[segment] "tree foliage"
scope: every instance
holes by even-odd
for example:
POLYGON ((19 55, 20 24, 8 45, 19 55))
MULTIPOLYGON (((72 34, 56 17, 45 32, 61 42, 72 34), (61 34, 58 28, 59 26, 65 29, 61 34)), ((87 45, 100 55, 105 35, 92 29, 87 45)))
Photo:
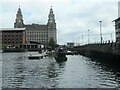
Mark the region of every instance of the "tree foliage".
POLYGON ((49 46, 50 47, 52 48, 50 49, 54 49, 56 46, 56 44, 53 38, 51 37, 48 44, 49 46))

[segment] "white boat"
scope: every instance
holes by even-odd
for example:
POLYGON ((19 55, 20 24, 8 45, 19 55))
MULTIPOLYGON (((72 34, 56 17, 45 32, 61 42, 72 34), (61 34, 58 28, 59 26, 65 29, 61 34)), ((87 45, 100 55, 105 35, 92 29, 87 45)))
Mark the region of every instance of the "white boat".
POLYGON ((43 55, 39 53, 35 52, 36 53, 33 52, 31 53, 29 53, 28 58, 29 59, 42 59, 43 57, 43 55))
POLYGON ((37 53, 31 52, 33 53, 29 53, 28 58, 29 59, 43 59, 43 57, 45 57, 49 55, 45 53, 39 54, 41 53, 37 53))

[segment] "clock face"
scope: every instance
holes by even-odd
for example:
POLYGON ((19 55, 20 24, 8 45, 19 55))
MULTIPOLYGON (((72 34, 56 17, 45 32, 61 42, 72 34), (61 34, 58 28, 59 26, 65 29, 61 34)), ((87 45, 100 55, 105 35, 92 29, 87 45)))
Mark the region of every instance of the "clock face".
POLYGON ((50 22, 53 22, 51 19, 50 22))
POLYGON ((19 22, 21 22, 20 19, 19 22))

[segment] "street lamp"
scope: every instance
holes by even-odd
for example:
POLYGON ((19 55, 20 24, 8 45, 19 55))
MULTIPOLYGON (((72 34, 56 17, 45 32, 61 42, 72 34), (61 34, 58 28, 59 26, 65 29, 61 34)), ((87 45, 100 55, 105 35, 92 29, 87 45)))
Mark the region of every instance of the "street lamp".
POLYGON ((113 41, 112 37, 112 33, 110 34, 111 36, 111 43, 113 41))
POLYGON ((88 31, 88 45, 89 43, 89 29, 88 31))
POLYGON ((82 36, 82 44, 84 45, 83 37, 83 33, 82 36))
POLYGON ((102 30, 101 25, 102 21, 99 21, 100 25, 100 35, 101 45, 103 40, 102 35, 102 30))

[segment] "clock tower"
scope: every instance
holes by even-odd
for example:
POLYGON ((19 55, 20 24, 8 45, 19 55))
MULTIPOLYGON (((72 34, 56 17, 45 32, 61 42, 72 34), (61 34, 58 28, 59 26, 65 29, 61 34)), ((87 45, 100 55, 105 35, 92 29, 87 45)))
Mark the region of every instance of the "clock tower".
POLYGON ((20 7, 19 7, 16 15, 16 19, 14 24, 14 28, 23 28, 24 27, 23 18, 23 17, 20 7))
POLYGON ((53 12, 52 6, 51 5, 50 11, 48 17, 48 21, 47 25, 48 29, 48 43, 50 39, 50 37, 51 39, 52 37, 57 44, 56 33, 56 27, 55 16, 53 12))

